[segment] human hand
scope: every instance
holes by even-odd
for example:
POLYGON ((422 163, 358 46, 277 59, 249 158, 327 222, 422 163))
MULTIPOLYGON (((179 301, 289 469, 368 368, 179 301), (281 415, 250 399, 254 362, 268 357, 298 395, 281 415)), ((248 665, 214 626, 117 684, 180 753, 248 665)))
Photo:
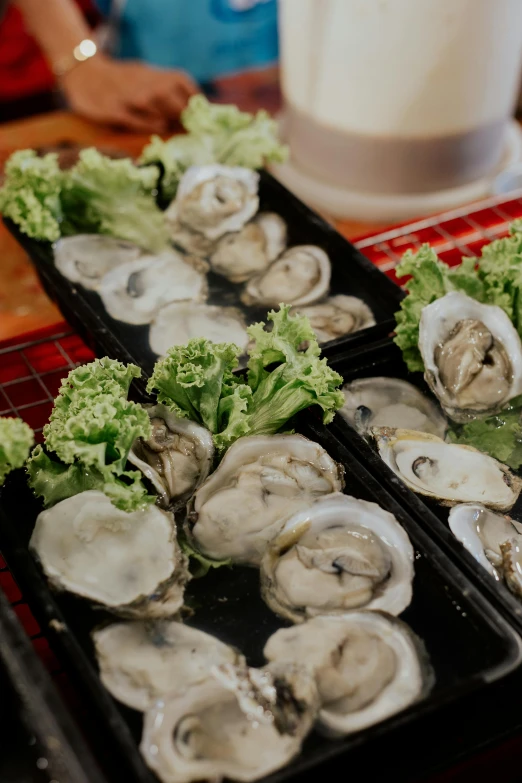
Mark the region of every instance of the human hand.
POLYGON ((79 114, 98 122, 121 126, 141 133, 165 133, 177 119, 191 96, 199 91, 190 76, 182 71, 160 69, 143 63, 131 61, 115 61, 99 53, 94 57, 74 68, 61 79, 61 86, 73 110, 79 114))

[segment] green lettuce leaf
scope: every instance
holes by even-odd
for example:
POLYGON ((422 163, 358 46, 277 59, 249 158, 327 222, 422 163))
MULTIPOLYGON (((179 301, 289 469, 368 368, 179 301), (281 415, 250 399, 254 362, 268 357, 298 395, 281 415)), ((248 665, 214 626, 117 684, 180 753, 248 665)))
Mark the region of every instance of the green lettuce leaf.
POLYGON ((168 232, 163 214, 157 206, 155 199, 159 171, 156 166, 138 167, 129 159, 110 159, 93 148, 81 150, 78 163, 65 174, 61 196, 64 219, 62 234, 91 233, 107 234, 130 241, 152 251, 157 251, 168 245, 168 232))
POLYGON ((126 399, 132 378, 140 377, 141 371, 134 365, 126 366, 117 361, 104 358, 72 370, 62 384, 48 423, 44 428, 45 451, 36 448, 28 462, 29 481, 36 494, 43 496, 47 506, 73 494, 92 488, 100 489, 108 495, 117 507, 127 511, 137 510, 155 499, 147 493, 139 471, 126 470, 128 455, 134 440, 139 437, 150 438, 151 426, 148 415, 143 407, 126 399))
POLYGON ((185 170, 190 166, 214 163, 257 169, 262 167, 267 161, 284 161, 287 156, 287 148, 278 141, 277 124, 266 111, 262 110, 253 115, 239 110, 235 105, 211 104, 202 94, 192 97, 180 120, 188 134, 175 136, 164 142, 158 137, 152 137, 150 144, 143 149, 141 163, 161 163, 164 171, 161 187, 164 198, 172 199, 175 195, 178 183, 185 170))
POLYGON ((4 483, 6 476, 13 470, 23 466, 28 457, 30 449, 34 442, 34 434, 31 428, 19 418, 8 418, 0 417, 0 486, 4 483))
POLYGON ((521 423, 522 411, 522 396, 513 399, 507 407, 498 414, 484 419, 478 419, 462 425, 454 425, 448 434, 452 442, 471 446, 490 455, 513 469, 518 469, 522 464, 522 427, 521 423))
POLYGON ((408 250, 396 270, 397 277, 412 276, 405 286, 409 293, 402 302, 400 311, 396 315, 397 326, 394 341, 402 349, 404 359, 410 371, 423 371, 424 367, 418 347, 420 317, 424 307, 439 298, 452 291, 459 290, 480 301, 486 301, 485 286, 476 269, 477 263, 476 258, 463 258, 461 265, 452 268, 438 259, 436 252, 427 244, 423 244, 417 253, 408 250))
POLYGON ((215 434, 218 430, 220 402, 222 395, 229 396, 241 381, 233 376, 233 370, 237 368, 240 350, 236 345, 226 343, 218 344, 202 338, 193 338, 184 346, 175 346, 170 349, 165 357, 157 362, 147 386, 147 392, 156 392, 158 400, 179 416, 191 419, 201 424, 215 434))
POLYGON ((479 274, 485 284, 486 300, 489 304, 496 304, 504 310, 513 322, 518 332, 522 337, 522 220, 516 220, 511 224, 509 236, 492 242, 482 248, 481 256, 478 260, 479 274))
POLYGON ((62 209, 60 197, 63 175, 59 167, 56 154, 48 154, 40 158, 34 150, 20 150, 11 155, 5 165, 5 179, 0 191, 0 213, 14 222, 24 234, 32 238, 50 242, 56 241, 61 235, 60 226, 62 218, 62 209))

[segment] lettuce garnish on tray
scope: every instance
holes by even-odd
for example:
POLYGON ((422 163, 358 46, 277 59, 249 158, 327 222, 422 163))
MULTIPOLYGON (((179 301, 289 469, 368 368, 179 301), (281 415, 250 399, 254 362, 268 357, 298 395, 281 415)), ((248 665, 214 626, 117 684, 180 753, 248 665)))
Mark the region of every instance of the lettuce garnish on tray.
POLYGON ((34 442, 34 434, 31 428, 19 418, 0 417, 0 487, 4 482, 6 477, 11 471, 22 467, 28 458, 29 452, 34 442))
POLYGON ((80 233, 102 233, 128 240, 150 250, 159 250, 168 243, 168 234, 163 215, 155 200, 159 171, 155 166, 138 167, 129 159, 112 159, 91 148, 82 150, 78 162, 70 169, 64 172, 59 169, 56 154, 50 153, 40 158, 33 149, 15 152, 6 163, 4 184, 0 190, 0 213, 14 222, 25 234, 37 240, 53 242, 62 236, 80 233))
POLYGON ((490 455, 513 469, 518 469, 522 464, 522 395, 510 401, 509 405, 501 412, 483 419, 478 419, 462 425, 454 424, 449 433, 449 440, 452 442, 471 446, 490 455))
POLYGON ((290 306, 281 305, 279 311, 272 311, 267 315, 272 327, 268 332, 264 323, 253 324, 247 331, 252 340, 249 350, 247 378, 232 375, 238 364, 239 349, 233 344, 215 344, 203 339, 193 339, 185 346, 176 346, 169 350, 168 355, 157 363, 147 388, 149 392, 155 391, 159 400, 176 413, 206 426, 213 434, 216 447, 221 454, 238 438, 246 435, 271 434, 279 431, 294 414, 312 405, 322 407, 324 423, 331 421, 335 411, 343 405, 344 399, 338 388, 343 379, 328 366, 326 359, 320 359, 320 349, 307 317, 289 315, 290 306), (299 350, 307 343, 307 350, 299 350))
POLYGON ((45 449, 38 445, 27 463, 29 483, 35 494, 43 497, 46 507, 87 489, 99 489, 109 496, 115 506, 127 512, 142 508, 155 499, 147 493, 139 471, 126 470, 127 457, 136 437, 150 438, 151 427, 148 415, 141 406, 127 399, 131 380, 141 376, 139 368, 131 364, 127 366, 115 360, 102 358, 72 370, 62 384, 48 423, 44 428, 45 449))
POLYGON ((234 105, 211 104, 204 96, 193 96, 181 116, 181 122, 187 134, 174 136, 165 142, 158 136, 152 137, 151 142, 143 149, 141 163, 161 163, 164 173, 161 185, 163 198, 172 199, 175 195, 178 183, 185 170, 190 166, 214 163, 258 169, 268 161, 280 162, 286 159, 287 149, 278 139, 276 123, 265 110, 258 111, 255 115, 241 111, 234 105))

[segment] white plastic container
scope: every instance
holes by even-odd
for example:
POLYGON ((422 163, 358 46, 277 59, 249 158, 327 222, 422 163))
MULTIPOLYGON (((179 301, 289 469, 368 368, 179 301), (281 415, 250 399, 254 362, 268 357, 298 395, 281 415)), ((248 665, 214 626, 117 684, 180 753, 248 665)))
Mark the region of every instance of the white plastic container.
POLYGON ((368 195, 408 196, 460 188, 496 172, 505 150, 507 128, 517 97, 522 59, 522 0, 279 0, 282 74, 285 134, 290 144, 293 164, 307 177, 313 177, 328 185, 368 195))

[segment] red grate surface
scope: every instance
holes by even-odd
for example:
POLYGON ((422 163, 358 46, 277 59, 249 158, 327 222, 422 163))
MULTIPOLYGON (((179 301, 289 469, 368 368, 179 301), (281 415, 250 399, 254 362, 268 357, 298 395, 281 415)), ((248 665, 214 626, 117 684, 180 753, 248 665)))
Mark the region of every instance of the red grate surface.
POLYGON ((522 191, 507 197, 496 198, 478 203, 473 207, 466 207, 385 231, 380 234, 363 238, 354 244, 374 263, 392 279, 396 281, 394 270, 406 249, 418 250, 423 243, 428 242, 434 247, 441 259, 452 266, 460 263, 461 256, 472 256, 478 254, 483 245, 507 234, 509 222, 517 218, 522 218, 522 191))

